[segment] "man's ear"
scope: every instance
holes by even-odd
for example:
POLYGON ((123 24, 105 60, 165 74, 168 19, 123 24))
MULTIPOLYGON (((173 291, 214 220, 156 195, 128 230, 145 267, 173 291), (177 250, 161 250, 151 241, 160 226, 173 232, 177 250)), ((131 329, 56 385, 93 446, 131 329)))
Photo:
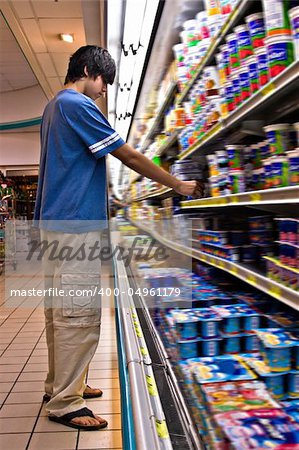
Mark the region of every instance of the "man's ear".
POLYGON ((84 68, 84 74, 87 76, 85 77, 89 77, 88 71, 86 65, 84 68))

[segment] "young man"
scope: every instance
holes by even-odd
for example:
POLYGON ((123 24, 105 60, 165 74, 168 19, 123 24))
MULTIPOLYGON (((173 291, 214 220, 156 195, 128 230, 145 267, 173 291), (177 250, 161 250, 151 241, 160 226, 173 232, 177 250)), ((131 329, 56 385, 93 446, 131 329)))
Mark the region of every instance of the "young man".
POLYGON ((41 148, 40 171, 35 213, 35 218, 41 231, 42 240, 47 243, 44 267, 45 273, 45 287, 62 289, 63 295, 54 297, 51 288, 45 300, 46 331, 49 367, 45 387, 49 419, 74 428, 92 430, 106 427, 108 422, 96 415, 86 407, 84 399, 102 396, 101 390, 88 387, 84 382, 89 364, 97 348, 100 334, 101 307, 99 297, 94 290, 100 283, 100 258, 87 258, 85 250, 99 244, 101 230, 106 219, 106 176, 105 155, 110 153, 136 172, 174 189, 179 194, 197 197, 202 195, 202 186, 194 181, 180 181, 159 168, 144 156, 125 143, 93 102, 107 92, 107 84, 112 84, 115 76, 115 64, 107 50, 96 46, 85 46, 78 49, 70 59, 64 87, 49 103, 44 110, 41 128, 41 148), (96 293, 80 296, 76 293, 85 289, 96 293), (60 257, 52 257, 53 244, 60 257), (65 257, 71 253, 77 257, 65 257))

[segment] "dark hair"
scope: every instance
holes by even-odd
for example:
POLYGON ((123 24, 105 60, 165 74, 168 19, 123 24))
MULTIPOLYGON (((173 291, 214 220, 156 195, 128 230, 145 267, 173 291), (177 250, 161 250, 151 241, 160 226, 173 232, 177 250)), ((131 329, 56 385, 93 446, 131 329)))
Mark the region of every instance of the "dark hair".
POLYGON ((102 76, 103 80, 106 84, 112 84, 115 78, 116 68, 115 62, 107 50, 101 47, 90 45, 81 47, 70 57, 67 74, 64 82, 65 86, 69 82, 74 82, 86 76, 84 72, 85 67, 86 67, 89 77, 96 79, 100 75, 102 76))

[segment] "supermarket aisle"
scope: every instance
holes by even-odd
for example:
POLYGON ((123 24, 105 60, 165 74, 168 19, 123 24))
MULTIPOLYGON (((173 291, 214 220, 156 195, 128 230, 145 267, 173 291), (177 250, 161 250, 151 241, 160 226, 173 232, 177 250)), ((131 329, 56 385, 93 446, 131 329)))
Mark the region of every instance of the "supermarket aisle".
MULTIPOLYGON (((70 450, 81 449, 122 449, 119 381, 118 376, 118 365, 116 335, 113 305, 113 299, 107 298, 103 309, 102 330, 100 343, 89 369, 88 378, 88 383, 93 386, 102 388, 104 392, 102 399, 88 400, 88 407, 108 420, 109 424, 108 429, 92 432, 80 432, 49 421, 46 416, 45 407, 42 403, 43 389, 43 381, 45 377, 47 368, 47 353, 42 303, 35 308, 25 308, 21 305, 17 308, 6 308, 4 302, 4 277, 0 276, 0 355, 0 400, 1 404, 0 415, 0 448, 15 450, 66 449, 70 450)), ((106 268, 103 274, 103 287, 110 285, 110 275, 106 268)))

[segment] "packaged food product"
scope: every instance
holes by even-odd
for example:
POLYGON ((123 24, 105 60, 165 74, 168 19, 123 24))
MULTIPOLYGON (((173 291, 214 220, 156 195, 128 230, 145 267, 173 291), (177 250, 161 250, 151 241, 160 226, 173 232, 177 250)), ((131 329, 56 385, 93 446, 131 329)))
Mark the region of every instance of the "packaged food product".
POLYGON ((244 149, 244 145, 228 145, 226 146, 225 147, 227 152, 229 169, 232 170, 234 169, 239 170, 242 168, 243 164, 243 160, 242 153, 244 149))
POLYGON ((290 5, 289 0, 263 0, 263 11, 264 9, 266 28, 267 36, 280 35, 287 34, 291 34, 291 28, 289 19, 288 12, 290 5))
POLYGON ((257 246, 253 245, 242 245, 242 257, 241 255, 242 262, 247 263, 252 263, 256 261, 257 259, 257 246))
POLYGON ((243 336, 239 334, 235 335, 227 335, 223 333, 222 332, 223 344, 223 353, 226 354, 239 354, 241 351, 241 336, 243 336))
POLYGON ((241 61, 252 55, 253 55, 253 48, 251 42, 250 34, 247 25, 241 25, 234 28, 234 33, 236 34, 238 43, 238 52, 239 60, 241 61))
POLYGON ((272 187, 272 158, 268 158, 262 161, 262 162, 264 170, 264 178, 265 186, 264 184, 265 189, 268 189, 272 187))
POLYGON ((228 112, 232 112, 235 108, 234 94, 233 87, 232 83, 229 81, 227 81, 224 86, 224 91, 227 104, 228 112))
POLYGON ((190 47, 196 46, 200 39, 199 40, 198 24, 197 20, 193 19, 192 20, 188 20, 183 23, 183 27, 186 32, 187 38, 186 36, 187 42, 187 46, 190 47))
POLYGON ((219 83, 219 78, 217 68, 216 66, 208 66, 204 68, 203 73, 203 77, 205 86, 206 94, 207 96, 211 96, 218 95, 220 86, 219 83))
POLYGON ((204 357, 212 357, 220 355, 220 344, 223 340, 220 338, 215 338, 213 339, 201 339, 200 344, 200 352, 199 356, 204 357))
POLYGON ((264 359, 270 368, 274 372, 285 372, 291 370, 292 359, 291 356, 292 356, 291 349, 297 345, 297 341, 291 334, 287 332, 282 329, 276 328, 270 328, 268 329, 259 329, 255 331, 260 341, 261 345, 261 353, 264 359))
POLYGON ((218 168, 219 172, 223 175, 227 175, 229 166, 228 154, 227 153, 225 150, 218 150, 220 151, 216 151, 218 168))
POLYGON ((251 93, 255 93, 259 88, 259 75, 257 61, 257 57, 254 55, 246 59, 246 65, 249 75, 250 83, 250 87, 251 93))
POLYGON ((220 1, 221 0, 205 0, 205 8, 207 12, 207 15, 210 16, 221 14, 220 1))
POLYGON ((279 74, 287 68, 294 60, 294 49, 293 40, 291 36, 285 35, 287 36, 273 36, 266 39, 266 44, 268 55, 268 60, 270 75, 271 78, 273 78, 279 74))
POLYGON ((196 19, 198 23, 198 28, 200 37, 202 40, 210 37, 208 25, 208 21, 207 12, 205 11, 201 11, 196 15, 196 19))
POLYGON ((210 308, 197 308, 192 310, 194 315, 198 320, 200 327, 200 334, 203 339, 211 339, 219 337, 220 332, 219 331, 219 325, 222 319, 217 313, 210 308))
POLYGON ((230 79, 231 79, 235 107, 237 107, 241 102, 241 89, 239 75, 239 71, 235 70, 231 75, 230 79))
POLYGON ((217 36, 222 27, 223 22, 221 13, 220 15, 218 15, 208 16, 208 25, 210 36, 211 38, 215 38, 215 36, 217 36))
POLYGON ((224 88, 220 88, 219 92, 220 94, 220 106, 221 118, 224 118, 228 116, 228 103, 225 94, 225 90, 224 88))
POLYGON ((220 196, 220 192, 218 182, 219 177, 217 176, 211 176, 209 179, 210 190, 212 198, 213 197, 218 197, 220 196))
POLYGON ((184 44, 180 43, 173 46, 173 50, 175 57, 177 61, 177 65, 180 66, 184 66, 184 44))
POLYGON ((289 12, 289 16, 291 24, 292 33, 294 41, 295 53, 295 59, 298 60, 299 58, 299 6, 292 8, 289 12))
POLYGON ((245 244, 248 239, 248 237, 246 231, 242 230, 233 230, 229 232, 230 238, 230 242, 233 244, 231 245, 240 246, 244 244, 245 244))
POLYGON ((255 231, 264 231, 271 230, 272 228, 272 221, 271 216, 265 215, 263 216, 253 216, 248 218, 249 228, 250 230, 255 231))
POLYGON ((230 448, 237 450, 249 450, 256 449, 260 450, 279 449, 297 450, 299 443, 299 424, 295 423, 287 414, 280 409, 258 409, 260 410, 240 411, 234 411, 217 414, 214 417, 216 422, 230 442, 230 448))
POLYGON ((290 136, 291 126, 288 124, 277 124, 273 125, 270 125, 263 128, 266 134, 267 140, 269 141, 270 151, 271 155, 280 155, 285 153, 289 150, 290 142, 290 136))
POLYGON ((268 83, 268 82, 270 78, 270 73, 268 61, 268 53, 266 47, 260 47, 255 50, 255 53, 257 57, 257 65, 259 77, 259 86, 261 87, 268 83))
POLYGON ((233 8, 233 1, 231 0, 220 0, 221 14, 223 15, 230 14, 232 12, 233 8))
POLYGON ((272 187, 283 187, 288 186, 289 172, 289 165, 288 158, 284 156, 278 156, 274 158, 273 157, 271 169, 272 175, 272 187))
POLYGON ((260 155, 262 159, 263 160, 269 157, 270 155, 270 148, 268 140, 264 140, 266 141, 263 141, 258 144, 258 148, 260 149, 260 155))
POLYGON ((251 42, 254 49, 256 48, 263 47, 264 45, 265 32, 264 15, 261 11, 260 13, 253 14, 246 17, 245 20, 248 26, 251 39, 251 42))
POLYGON ((199 358, 188 361, 191 367, 191 373, 196 383, 201 384, 229 381, 254 380, 257 376, 247 366, 242 358, 236 355, 224 355, 208 358, 199 358))
POLYGON ((265 181, 265 175, 264 168, 259 168, 261 169, 257 169, 253 170, 252 177, 252 188, 255 190, 260 190, 264 189, 265 181))
POLYGON ((250 147, 251 161, 255 169, 258 169, 262 167, 262 161, 261 152, 259 144, 252 144, 250 147))
POLYGON ((223 55, 220 51, 220 53, 217 53, 216 56, 217 68, 219 73, 219 77, 220 85, 223 86, 224 86, 226 80, 225 69, 224 64, 223 55))
POLYGON ((298 123, 294 123, 293 126, 294 130, 296 134, 296 141, 297 145, 295 146, 299 147, 299 121, 298 123))
POLYGON ((251 93, 250 78, 248 70, 248 67, 244 66, 238 69, 241 92, 241 100, 242 102, 246 100, 250 97, 251 93))
POLYGON ((239 67, 240 65, 238 47, 238 41, 237 37, 235 33, 231 33, 226 37, 226 41, 228 45, 229 56, 229 60, 230 68, 231 70, 239 67))
POLYGON ((226 79, 228 78, 231 72, 230 66, 229 49, 228 44, 224 44, 219 47, 222 54, 224 70, 226 79))
POLYGON ((298 149, 286 153, 288 159, 289 165, 289 185, 298 185, 299 183, 299 148, 296 148, 298 149))

